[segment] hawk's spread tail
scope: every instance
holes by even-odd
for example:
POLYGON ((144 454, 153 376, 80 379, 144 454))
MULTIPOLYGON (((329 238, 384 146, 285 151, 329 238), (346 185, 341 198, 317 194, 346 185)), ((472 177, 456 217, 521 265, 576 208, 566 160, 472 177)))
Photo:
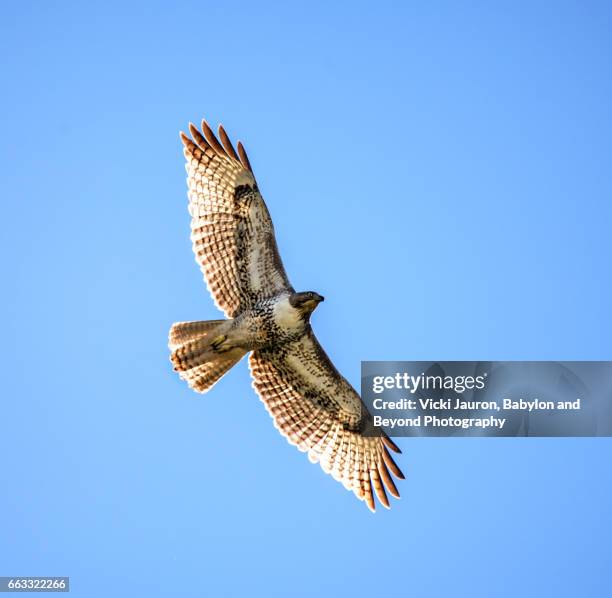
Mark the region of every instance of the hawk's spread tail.
POLYGON ((245 355, 246 351, 241 348, 224 346, 225 336, 229 320, 214 320, 176 323, 171 327, 169 335, 169 347, 171 351, 171 358, 175 371, 195 390, 202 393, 208 390, 230 369, 245 355))

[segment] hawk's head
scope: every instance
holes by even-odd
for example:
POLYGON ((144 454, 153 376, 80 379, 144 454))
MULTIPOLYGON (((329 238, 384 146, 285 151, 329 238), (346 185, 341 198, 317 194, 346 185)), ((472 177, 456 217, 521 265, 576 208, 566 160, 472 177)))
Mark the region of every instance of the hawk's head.
POLYGON ((310 315, 318 305, 318 304, 324 300, 324 297, 315 292, 308 291, 308 292, 293 293, 289 298, 290 305, 301 312, 305 318, 310 316, 310 315))

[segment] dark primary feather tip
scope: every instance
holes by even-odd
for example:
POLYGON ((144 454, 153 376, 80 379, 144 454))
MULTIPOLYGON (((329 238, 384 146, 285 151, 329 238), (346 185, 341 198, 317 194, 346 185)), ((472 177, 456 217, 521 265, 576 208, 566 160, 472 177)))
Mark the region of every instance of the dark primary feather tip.
POLYGON ((379 473, 377 469, 372 469, 370 472, 371 483, 372 483, 374 490, 379 501, 385 508, 390 509, 390 504, 380 477, 379 473))
POLYGON ((181 139, 184 146, 184 153, 187 158, 194 157, 198 159, 201 154, 201 150, 185 133, 181 131, 180 134, 181 139))
POLYGON ((201 121, 201 129, 203 134, 207 136, 209 135, 214 138, 214 135, 210 126, 204 117, 201 121))
POLYGON ((202 131, 206 140, 215 151, 221 156, 226 155, 225 151, 217 139, 212 130, 204 118, 201 125, 202 131))
POLYGON ((230 141, 229 137, 221 124, 220 124, 218 128, 218 133, 224 148, 230 157, 233 157, 236 161, 240 161, 238 156, 230 141))
POLYGON ((194 124, 190 122, 189 127, 190 132, 195 143, 201 147, 203 151, 204 150, 209 147, 210 147, 200 132, 194 124))
POLYGON ((398 479, 406 479, 403 473, 397 465, 385 447, 382 447, 382 453, 383 459, 385 464, 398 479))
POLYGON ((396 444, 385 434, 381 437, 385 445, 390 449, 399 454, 402 452, 396 444))
POLYGON ((401 497, 394 482, 384 462, 378 462, 378 469, 382 480, 387 489, 391 495, 398 499, 401 497))
POLYGON ((238 141, 237 145, 238 151, 240 158, 240 160, 244 167, 252 173, 253 172, 247 155, 243 145, 241 141, 238 141))

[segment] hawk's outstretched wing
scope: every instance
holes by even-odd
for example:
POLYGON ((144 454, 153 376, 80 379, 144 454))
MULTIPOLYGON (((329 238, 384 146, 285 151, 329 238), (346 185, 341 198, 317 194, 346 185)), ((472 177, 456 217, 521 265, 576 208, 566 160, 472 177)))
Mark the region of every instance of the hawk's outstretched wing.
POLYGON ((237 154, 223 128, 219 127, 220 143, 206 122, 202 121, 202 133, 190 123, 191 139, 181 132, 185 156, 187 160, 189 208, 192 217, 191 230, 193 249, 215 303, 229 317, 234 317, 239 311, 254 304, 258 297, 268 297, 284 290, 293 291, 282 264, 276 244, 272 222, 263 199, 260 194, 246 154, 239 141, 237 154))
POLYGON ((365 500, 371 510, 375 509, 373 489, 382 505, 389 507, 385 486, 392 495, 399 498, 399 494, 389 472, 389 468, 400 480, 404 477, 388 452, 387 447, 399 453, 395 444, 387 437, 366 437, 361 433, 367 422, 367 409, 356 392, 339 373, 323 350, 310 329, 307 334, 295 341, 277 348, 256 351, 250 355, 250 365, 254 387, 271 415, 278 430, 301 451, 307 452, 311 461, 320 463, 324 471, 330 474, 361 500, 365 500))

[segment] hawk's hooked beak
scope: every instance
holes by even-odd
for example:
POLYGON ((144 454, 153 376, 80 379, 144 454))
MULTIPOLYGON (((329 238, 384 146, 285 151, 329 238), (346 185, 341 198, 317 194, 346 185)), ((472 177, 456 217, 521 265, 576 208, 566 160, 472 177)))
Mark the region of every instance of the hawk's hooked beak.
POLYGON ((293 293, 289 298, 290 305, 308 315, 316 308, 318 304, 324 300, 324 297, 315 292, 307 291, 308 292, 293 293))
POLYGON ((308 300, 303 303, 304 307, 308 310, 314 310, 320 302, 324 301, 324 297, 318 294, 315 294, 313 298, 308 300))
POLYGON ((323 301, 325 301, 325 297, 321 295, 315 295, 313 298, 306 302, 310 308, 311 305, 313 309, 323 301))

